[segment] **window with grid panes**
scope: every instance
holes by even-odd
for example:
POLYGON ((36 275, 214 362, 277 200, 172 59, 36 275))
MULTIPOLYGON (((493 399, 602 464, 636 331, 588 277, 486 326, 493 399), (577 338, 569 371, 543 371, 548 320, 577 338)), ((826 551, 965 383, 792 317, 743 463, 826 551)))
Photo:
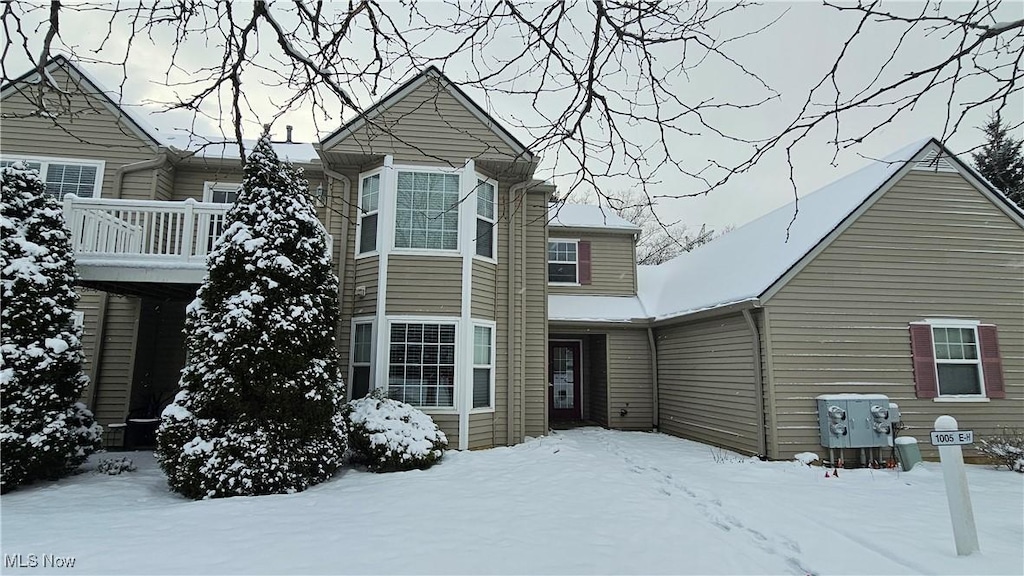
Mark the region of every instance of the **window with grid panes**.
POLYGON ((949 395, 982 395, 981 364, 975 327, 952 327, 932 326, 936 370, 938 382, 938 392, 940 396, 949 395))
POLYGON ((495 255, 496 209, 496 191, 493 185, 483 180, 477 180, 477 209, 476 232, 476 254, 483 257, 494 259, 495 255))
POLYGON ((362 398, 368 394, 370 389, 371 362, 373 326, 371 322, 358 322, 354 324, 352 352, 352 375, 351 390, 353 399, 362 398))
POLYGON ((575 283, 579 282, 578 273, 578 254, 576 241, 552 240, 548 242, 548 283, 575 283))
POLYGON ((390 325, 390 341, 388 375, 388 393, 391 398, 419 407, 453 407, 455 383, 455 323, 423 323, 395 322, 390 325))
POLYGON ((403 248, 441 250, 458 250, 460 183, 459 175, 433 172, 397 172, 395 248, 403 248))
POLYGON ((474 340, 473 397, 472 408, 491 408, 491 395, 493 376, 493 331, 490 326, 474 326, 474 340))
POLYGON ((358 254, 373 252, 376 250, 380 192, 380 173, 362 178, 360 186, 359 217, 359 239, 358 254))

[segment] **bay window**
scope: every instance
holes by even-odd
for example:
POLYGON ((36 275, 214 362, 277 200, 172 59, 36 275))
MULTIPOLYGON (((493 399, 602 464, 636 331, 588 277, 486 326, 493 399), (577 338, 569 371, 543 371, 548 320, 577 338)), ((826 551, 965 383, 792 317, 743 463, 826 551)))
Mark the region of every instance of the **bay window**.
POLYGON ((430 172, 411 172, 399 171, 397 175, 396 202, 395 249, 403 248, 453 251, 458 249, 460 186, 460 178, 458 174, 430 172))
POLYGON ((475 254, 490 259, 495 259, 496 211, 496 193, 494 185, 486 181, 477 179, 477 198, 476 241, 475 254))
POLYGON ((432 322, 392 322, 390 326, 388 372, 388 393, 391 398, 419 407, 454 407, 456 366, 455 362, 456 332, 456 323, 432 322))
POLYGON ((472 409, 493 407, 492 395, 494 372, 494 327, 488 326, 474 325, 473 374, 472 409))
POLYGON ((360 183, 359 206, 359 218, 358 225, 359 229, 357 254, 362 254, 375 252, 377 248, 377 230, 379 207, 381 177, 379 173, 362 178, 360 183))

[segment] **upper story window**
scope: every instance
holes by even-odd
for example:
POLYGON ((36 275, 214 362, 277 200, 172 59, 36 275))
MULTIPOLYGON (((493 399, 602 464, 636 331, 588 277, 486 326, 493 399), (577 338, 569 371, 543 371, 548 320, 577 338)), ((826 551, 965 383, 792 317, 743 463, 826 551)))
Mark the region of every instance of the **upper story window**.
POLYGON ((4 156, 0 161, 0 167, 7 167, 18 161, 24 162, 29 168, 38 170, 48 193, 59 200, 68 194, 74 194, 80 197, 100 197, 101 193, 104 161, 18 156, 4 156))
POLYGON ((915 383, 918 397, 947 398, 1002 398, 1005 394, 996 326, 980 324, 976 322, 954 319, 950 320, 933 320, 910 324, 915 383))
POLYGON ((359 232, 357 253, 362 254, 375 252, 377 247, 377 225, 378 221, 381 177, 380 172, 363 178, 360 183, 359 210, 359 232))
POLYGON ((478 179, 476 188, 477 196, 476 243, 475 255, 491 259, 495 259, 496 213, 496 191, 493 183, 478 179))
POLYGON ((460 182, 459 175, 433 172, 413 172, 399 171, 397 175, 396 204, 395 248, 403 248, 453 251, 458 249, 460 182))
POLYGON ((578 253, 578 240, 550 240, 548 244, 548 283, 570 283, 575 284, 579 282, 578 271, 579 266, 578 253))
POLYGON ((204 183, 204 192, 203 201, 208 202, 226 204, 232 204, 237 201, 238 195, 241 189, 241 184, 237 183, 213 182, 208 181, 204 183))

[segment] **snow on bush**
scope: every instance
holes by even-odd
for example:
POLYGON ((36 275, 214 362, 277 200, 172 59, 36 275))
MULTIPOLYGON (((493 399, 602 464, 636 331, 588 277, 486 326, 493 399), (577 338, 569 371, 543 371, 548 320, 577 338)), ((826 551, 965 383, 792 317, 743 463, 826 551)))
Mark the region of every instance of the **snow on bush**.
POLYGON ((370 471, 385 472, 428 468, 441 459, 448 446, 447 438, 428 415, 408 404, 384 397, 382 393, 376 391, 367 397, 350 402, 345 409, 348 428, 349 447, 357 461, 365 463, 370 471))
POLYGON ((294 492, 330 478, 340 464, 347 445, 343 420, 344 388, 339 369, 334 332, 338 321, 338 280, 332 270, 325 231, 308 196, 308 182, 291 165, 280 163, 265 134, 247 159, 243 184, 237 200, 226 216, 225 229, 208 258, 208 273, 186 315, 188 362, 182 372, 180 393, 164 411, 157 435, 157 456, 172 489, 192 499, 294 492))
POLYGON ((126 457, 119 457, 117 458, 107 458, 100 460, 95 471, 98 473, 113 475, 118 475, 124 472, 133 472, 138 469, 131 459, 126 457))
POLYGON ((1013 471, 1024 473, 1024 429, 1016 428, 1008 428, 998 435, 982 438, 979 443, 977 449, 997 466, 1004 466, 1013 471))
POLYGON ((7 492, 20 485, 40 479, 56 479, 74 471, 100 444, 102 431, 84 405, 77 402, 88 381, 82 370, 81 329, 74 324, 73 312, 79 297, 74 288, 77 279, 69 237, 59 203, 47 193, 37 171, 16 163, 0 170, 2 197, 0 217, 0 297, 3 303, 0 309, 0 357, 0 492, 7 492))

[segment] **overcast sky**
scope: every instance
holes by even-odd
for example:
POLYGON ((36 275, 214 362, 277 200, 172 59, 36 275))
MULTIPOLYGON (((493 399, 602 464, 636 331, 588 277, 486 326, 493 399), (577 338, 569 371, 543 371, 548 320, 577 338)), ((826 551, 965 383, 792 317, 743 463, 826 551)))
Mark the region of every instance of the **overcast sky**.
MULTIPOLYGON (((722 125, 751 134, 767 134, 781 126, 804 100, 810 88, 832 64, 856 18, 816 4, 771 2, 760 8, 742 13, 726 24, 740 30, 755 29, 781 15, 781 20, 760 34, 736 43, 732 55, 779 93, 781 99, 760 110, 717 119, 722 125)), ((833 164, 834 149, 827 145, 829 130, 820 130, 794 149, 795 176, 801 196, 866 164, 866 157, 880 157, 922 138, 941 135, 948 106, 942 93, 923 97, 919 104, 852 150, 841 151, 833 164)), ((664 220, 679 220, 695 229, 705 222, 712 228, 744 223, 793 199, 784 154, 779 150, 764 157, 755 168, 705 197, 659 201, 658 212, 664 220)), ((162 85, 162 67, 155 64, 166 60, 167 47, 157 35, 155 45, 138 38, 131 48, 123 99, 128 104, 166 100, 170 89, 162 85)), ((750 85, 720 63, 711 60, 684 80, 673 83, 674 91, 738 101, 748 96, 750 85)), ((854 88, 868 81, 895 46, 895 30, 877 26, 851 48, 852 65, 843 70, 839 79, 854 88)), ((719 139, 672 136, 668 143, 674 155, 701 161, 734 157, 739 152, 719 139)), ((313 113, 292 111, 275 123, 275 133, 282 138, 285 124, 295 125, 295 140, 310 141, 324 137, 340 125, 341 118, 315 119, 313 113)), ((467 92, 500 120, 523 116, 522 102, 471 89, 467 92)), ((102 24, 97 15, 74 22, 67 18, 62 27, 65 43, 87 46, 102 24)), ((985 123, 988 107, 969 117, 968 125, 947 142, 956 153, 981 144, 983 134, 975 128, 985 123)), ((266 88, 249 94, 256 113, 250 125, 258 126, 272 115, 283 96, 279 89, 266 88)), ((920 37, 901 53, 901 63, 911 68, 943 48, 941 39, 920 37)), ((549 150, 537 150, 544 158, 541 175, 564 187, 569 183, 566 176, 555 176, 572 170, 571 164, 558 165, 549 150)), ((690 191, 687 183, 670 172, 661 172, 651 190, 657 194, 684 194, 690 191)), ((87 70, 111 88, 121 85, 124 75, 119 67, 85 64, 87 70)), ((180 114, 151 114, 152 123, 165 130, 192 123, 180 114)), ((184 47, 184 57, 200 63, 214 51, 199 40, 184 47)), ((1003 20, 1024 18, 1024 3, 1015 1, 1005 4, 1003 20)), ((866 111, 844 117, 844 123, 877 122, 878 112, 866 111)), ((1010 108, 1010 121, 1019 122, 1024 111, 1024 98, 1018 93, 1010 108)), ((967 101, 990 87, 979 79, 957 98, 967 101)), ((625 189, 636 183, 620 178, 605 183, 606 189, 625 189)), ((215 134, 214 122, 199 118, 196 131, 215 134)), ((123 49, 126 39, 114 33, 107 50, 123 49)), ((408 79, 415 71, 392 71, 396 82, 408 79)), ((454 59, 445 70, 455 81, 460 80, 454 59)), ((365 107, 372 99, 358 88, 353 93, 365 107)), ((531 142, 530 134, 511 128, 522 141, 531 142)), ((149 112, 157 107, 143 105, 134 109, 149 112)), ((214 106, 206 110, 215 116, 219 114, 214 106)))

